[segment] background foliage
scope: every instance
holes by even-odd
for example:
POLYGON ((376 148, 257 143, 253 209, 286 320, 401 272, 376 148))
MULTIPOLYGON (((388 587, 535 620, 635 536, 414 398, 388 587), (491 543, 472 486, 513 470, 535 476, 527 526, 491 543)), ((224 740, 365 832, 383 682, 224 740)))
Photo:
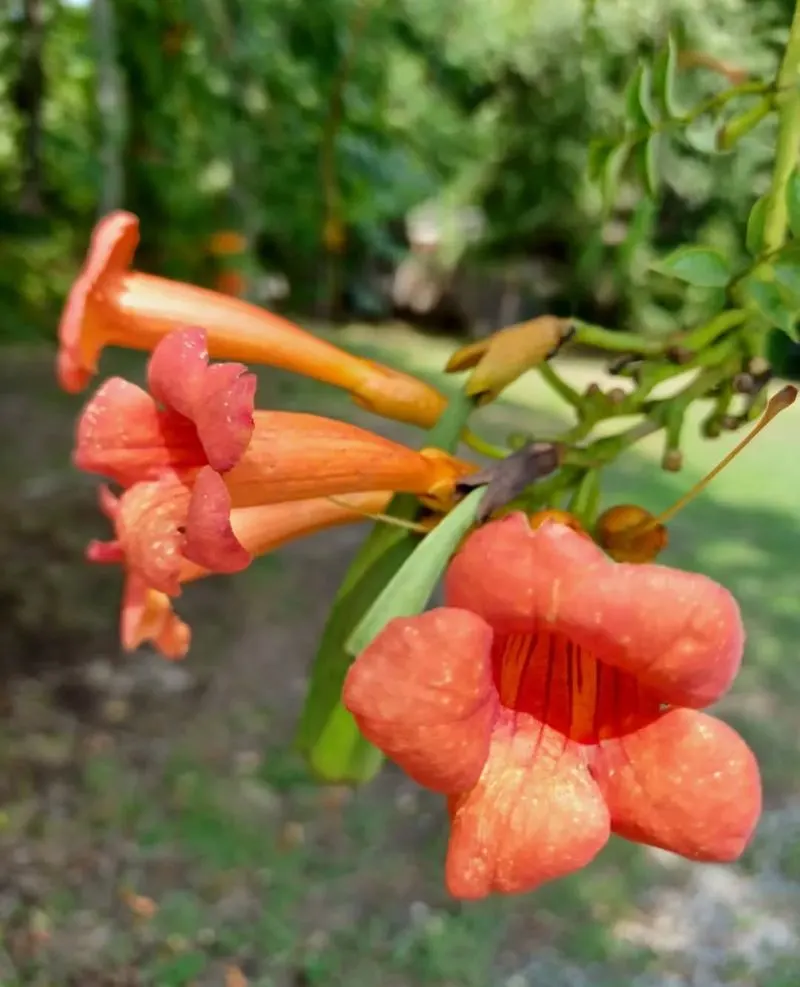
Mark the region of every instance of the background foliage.
MULTIPOLYGON (((772 75, 791 14, 789 0, 564 0, 556 5, 535 0, 451 0, 433 5, 424 0, 337 0, 311 5, 295 0, 99 0, 91 4, 46 0, 9 0, 10 15, 0 25, 0 313, 3 337, 52 332, 56 311, 98 213, 122 204, 142 217, 143 241, 138 263, 172 276, 212 283, 219 271, 206 245, 213 232, 232 228, 246 235, 249 250, 237 262, 249 276, 250 294, 264 301, 264 273, 288 277, 292 310, 385 315, 388 305, 380 280, 406 253, 404 218, 413 206, 435 200, 445 217, 478 205, 487 219, 482 240, 469 248, 470 271, 515 270, 531 311, 545 307, 622 327, 664 330, 680 323, 683 301, 654 292, 647 270, 657 253, 694 239, 741 251, 741 232, 754 199, 766 186, 774 138, 768 122, 738 147, 736 155, 709 153, 717 120, 700 119, 685 144, 663 162, 664 185, 655 203, 624 183, 612 213, 604 218, 585 176, 590 141, 621 126, 620 94, 641 56, 650 57, 673 30, 681 50, 709 53, 735 72, 772 75)), ((675 99, 688 106, 729 84, 718 70, 680 69, 675 99)), ((465 243, 448 244, 452 256, 461 256, 465 243)))

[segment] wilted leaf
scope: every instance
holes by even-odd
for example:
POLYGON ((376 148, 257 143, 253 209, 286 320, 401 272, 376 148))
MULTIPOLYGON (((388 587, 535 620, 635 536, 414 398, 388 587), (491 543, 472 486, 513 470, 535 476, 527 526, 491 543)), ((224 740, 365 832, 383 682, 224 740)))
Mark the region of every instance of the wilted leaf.
POLYGON ((713 248, 696 246, 681 247, 653 266, 655 270, 667 276, 698 287, 707 288, 721 288, 727 285, 733 273, 726 257, 719 251, 713 248))
POLYGON ((487 487, 477 515, 477 521, 484 521, 495 511, 512 501, 537 480, 553 472, 560 464, 560 450, 552 443, 531 442, 504 459, 485 469, 464 479, 457 484, 457 489, 461 491, 471 490, 481 486, 487 487))
POLYGON ((675 82, 677 67, 677 45, 674 37, 670 35, 665 46, 658 54, 654 60, 652 77, 652 92, 656 103, 666 119, 673 119, 681 114, 675 98, 675 82))
POLYGON ((764 224, 768 199, 767 195, 762 195, 754 204, 748 217, 746 235, 746 247, 751 256, 758 256, 763 246, 763 240, 764 224))

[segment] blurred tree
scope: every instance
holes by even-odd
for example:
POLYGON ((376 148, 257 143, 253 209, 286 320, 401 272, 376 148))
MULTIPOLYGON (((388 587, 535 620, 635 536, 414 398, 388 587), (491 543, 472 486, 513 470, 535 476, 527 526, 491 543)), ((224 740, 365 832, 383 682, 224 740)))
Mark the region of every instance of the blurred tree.
POLYGON ((656 250, 695 238, 732 243, 764 181, 772 135, 755 133, 732 159, 712 147, 715 121, 699 120, 685 149, 670 158, 659 206, 641 205, 635 186, 623 188, 614 213, 605 217, 583 177, 589 141, 624 117, 619 92, 641 54, 653 51, 673 28, 686 54, 677 98, 692 101, 729 83, 719 67, 759 76, 772 70, 792 5, 783 0, 560 0, 559 4, 521 1, 336 0, 315 4, 289 0, 6 0, 0 31, 0 298, 5 334, 52 327, 58 303, 97 213, 121 203, 141 216, 143 241, 138 263, 170 275, 213 284, 222 272, 260 302, 274 299, 275 273, 289 279, 291 307, 388 314, 384 282, 406 250, 404 220, 411 208, 432 201, 447 215, 478 206, 484 215, 484 237, 475 245, 450 239, 441 249, 474 295, 507 297, 509 283, 533 305, 662 330, 685 317, 673 296, 655 293, 645 272, 656 250), (242 236, 244 249, 221 264, 209 245, 214 234, 228 231, 242 236))

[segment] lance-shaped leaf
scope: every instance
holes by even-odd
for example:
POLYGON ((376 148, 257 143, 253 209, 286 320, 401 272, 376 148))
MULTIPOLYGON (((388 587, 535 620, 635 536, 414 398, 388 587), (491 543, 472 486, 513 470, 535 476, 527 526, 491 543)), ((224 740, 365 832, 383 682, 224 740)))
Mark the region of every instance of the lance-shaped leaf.
POLYGON ((640 130, 651 126, 657 123, 658 115, 653 99, 651 89, 652 80, 650 66, 643 62, 638 66, 627 87, 625 96, 626 114, 629 125, 632 130, 640 130))
POLYGON ((756 200, 748 217, 746 232, 746 247, 751 256, 756 257, 761 252, 763 245, 764 226, 768 200, 766 193, 756 200))
POLYGON ((637 146, 635 154, 636 164, 640 179, 648 195, 653 199, 659 191, 661 176, 661 166, 660 161, 663 139, 661 134, 654 132, 643 142, 637 146))
POLYGON ((342 687, 351 659, 344 647, 353 629, 363 618, 394 574, 410 556, 419 541, 418 536, 385 525, 374 528, 356 559, 359 566, 348 573, 334 601, 316 657, 296 739, 297 746, 306 756, 313 771, 324 781, 358 784, 368 781, 379 769, 381 761, 379 752, 370 755, 371 745, 362 737, 353 719, 340 703, 342 687))
MULTIPOLYGON (((347 639, 396 572, 419 544, 419 534, 379 522, 373 528, 350 565, 333 603, 311 671, 309 689, 301 716, 296 743, 317 775, 328 782, 358 784, 369 780, 380 768, 381 756, 361 735, 353 719, 340 703, 343 682, 352 659, 345 647, 347 639)), ((453 395, 443 415, 427 436, 425 445, 453 451, 457 448, 461 433, 474 407, 472 400, 460 392, 453 395)), ((387 514, 402 520, 413 520, 421 508, 416 498, 400 493, 388 505, 387 514)))
POLYGON ((670 35, 665 45, 654 60, 652 78, 652 91, 654 99, 664 117, 668 119, 673 119, 681 115, 681 111, 676 101, 675 92, 675 83, 677 71, 677 45, 674 37, 670 35))
POLYGON ((484 493, 483 488, 478 488, 469 493, 424 539, 396 573, 351 635, 345 647, 353 657, 365 649, 392 619, 416 615, 424 609, 450 559, 466 533, 475 522, 484 493))

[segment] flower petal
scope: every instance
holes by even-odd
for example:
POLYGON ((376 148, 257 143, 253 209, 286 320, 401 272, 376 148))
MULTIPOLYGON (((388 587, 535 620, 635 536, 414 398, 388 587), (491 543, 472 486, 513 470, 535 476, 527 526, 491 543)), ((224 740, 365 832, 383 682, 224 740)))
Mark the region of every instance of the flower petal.
POLYGON ((198 328, 186 328, 169 333, 156 345, 148 365, 148 387, 155 399, 195 423, 198 436, 211 466, 218 471, 227 471, 240 459, 252 436, 254 401, 257 380, 242 363, 230 363, 208 366, 207 332, 198 328))
POLYGON ((126 487, 137 481, 155 479, 166 470, 182 472, 196 470, 205 464, 206 456, 191 422, 171 411, 159 411, 150 395, 137 386, 121 378, 109 378, 97 391, 85 406, 78 422, 73 462, 81 470, 106 476, 126 487))
POLYGON ((148 585, 171 596, 180 595, 179 579, 182 561, 181 548, 191 492, 175 475, 166 475, 158 480, 134 484, 121 496, 115 525, 118 539, 124 550, 127 563, 131 571, 141 576, 148 585))
POLYGON ((583 748, 528 715, 503 711, 494 731, 489 756, 481 778, 472 790, 450 800, 451 832, 446 865, 446 879, 449 891, 458 898, 479 899, 493 892, 516 893, 529 891, 541 884, 566 875, 588 864, 607 842, 609 834, 609 815, 599 790, 588 771, 583 748))
POLYGON ((240 543, 231 527, 231 502, 230 495, 220 475, 210 467, 206 467, 198 473, 193 486, 186 516, 185 535, 182 546, 182 553, 186 559, 213 572, 230 573, 241 571, 251 563, 252 555, 240 543))
POLYGON ((612 562, 595 544, 561 524, 547 523, 532 531, 523 513, 514 513, 481 528, 471 535, 451 564, 446 577, 446 603, 474 611, 502 633, 527 633, 543 621, 554 626, 605 663, 633 675, 663 702, 697 708, 707 706, 726 692, 739 670, 745 635, 737 602, 724 587, 701 575, 652 564, 638 565, 612 562))
POLYGON ((378 490, 387 490, 444 496, 447 489, 452 493, 456 480, 470 468, 437 449, 418 451, 351 424, 321 416, 296 412, 258 411, 255 415, 255 428, 252 439, 241 460, 225 477, 235 508, 378 490))
POLYGON ((416 617, 392 620, 350 668, 343 691, 343 702, 355 718, 364 736, 388 755, 421 785, 439 792, 453 793, 468 789, 478 780, 487 755, 491 728, 499 706, 492 680, 490 661, 491 631, 481 619, 467 612, 442 607, 416 617))
POLYGON ((739 858, 757 825, 761 809, 761 789, 757 760, 739 735, 722 721, 694 710, 672 709, 625 737, 601 744, 592 770, 611 812, 613 832, 628 839, 666 849, 692 859, 725 862, 739 858))
POLYGON ((191 629, 173 612, 170 599, 167 595, 147 586, 143 579, 134 574, 129 574, 126 578, 122 606, 120 632, 123 648, 127 651, 133 651, 146 641, 151 641, 164 657, 175 660, 184 657, 189 648, 191 640, 191 629))
POLYGON ((57 360, 57 372, 60 385, 64 390, 74 393, 83 390, 96 368, 97 357, 104 343, 102 322, 92 310, 93 297, 103 294, 105 284, 125 271, 131 263, 139 238, 137 217, 127 212, 115 211, 102 219, 95 228, 85 264, 69 294, 59 325, 59 350, 57 360))
POLYGON ((362 360, 358 375, 354 375, 359 381, 351 386, 354 403, 380 416, 430 429, 442 414, 447 404, 446 398, 429 384, 417 378, 372 361, 362 360))

